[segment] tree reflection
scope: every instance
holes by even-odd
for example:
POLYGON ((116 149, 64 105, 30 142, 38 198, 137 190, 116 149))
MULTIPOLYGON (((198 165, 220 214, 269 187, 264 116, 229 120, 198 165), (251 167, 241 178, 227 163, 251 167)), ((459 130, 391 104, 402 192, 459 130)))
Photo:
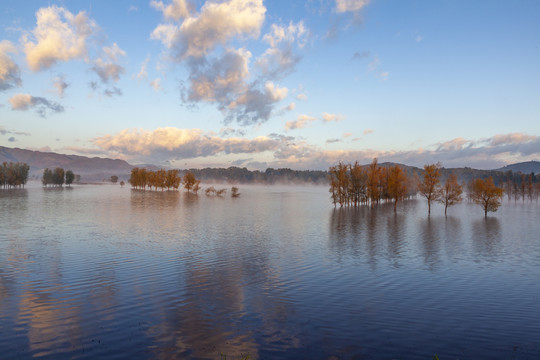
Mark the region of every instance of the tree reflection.
POLYGON ((502 239, 501 226, 498 218, 494 217, 487 217, 489 218, 479 219, 474 222, 472 226, 472 235, 473 247, 476 253, 492 258, 498 256, 502 239))
POLYGON ((429 271, 435 271, 439 262, 440 241, 440 237, 441 219, 433 219, 430 217, 420 220, 420 227, 419 231, 421 235, 421 242, 424 260, 424 262, 428 267, 429 271))

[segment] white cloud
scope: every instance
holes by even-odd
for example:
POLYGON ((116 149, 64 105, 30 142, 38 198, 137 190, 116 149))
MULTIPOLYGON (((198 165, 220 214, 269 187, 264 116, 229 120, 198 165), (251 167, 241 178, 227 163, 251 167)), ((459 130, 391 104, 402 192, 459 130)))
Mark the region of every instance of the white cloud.
POLYGON ((4 91, 14 87, 21 86, 22 82, 20 76, 20 70, 18 66, 11 58, 8 54, 11 53, 16 53, 17 51, 14 45, 10 41, 4 40, 0 42, 0 91, 4 91))
POLYGON ((374 132, 374 130, 370 129, 365 129, 363 132, 364 135, 366 135, 370 134, 374 132))
POLYGON ((28 65, 32 71, 44 70, 49 68, 59 61, 67 61, 77 59, 87 59, 87 40, 94 32, 96 28, 96 24, 87 16, 85 12, 80 12, 76 15, 61 7, 53 6, 39 9, 36 14, 37 22, 36 28, 29 34, 25 34, 21 39, 25 52, 28 65))
POLYGON ((416 42, 418 43, 422 41, 423 39, 424 38, 420 35, 417 35, 415 39, 416 42))
POLYGON ((218 45, 223 45, 236 36, 247 37, 258 37, 265 17, 266 9, 263 5, 262 0, 231 0, 219 3, 211 2, 206 2, 198 13, 185 18, 179 26, 171 24, 161 24, 152 32, 152 38, 161 40, 173 53, 173 57, 180 61, 190 57, 200 58, 208 54, 218 45))
POLYGON ((369 4, 370 0, 336 0, 336 12, 340 13, 347 12, 357 12, 359 11, 367 5, 369 4))
POLYGON ((162 1, 151 0, 150 6, 162 12, 165 19, 174 20, 178 21, 182 18, 185 18, 189 16, 192 10, 192 6, 184 0, 172 0, 172 3, 166 6, 162 1))
POLYGON ((227 107, 233 100, 237 96, 246 90, 245 79, 249 76, 248 62, 251 56, 250 52, 244 49, 234 50, 228 49, 221 58, 214 59, 202 65, 195 64, 191 69, 190 84, 187 96, 187 100, 192 102, 196 101, 219 102, 221 110, 227 107))
POLYGON ((267 42, 270 46, 256 61, 256 65, 261 71, 264 76, 272 78, 280 78, 293 71, 297 63, 299 62, 301 57, 295 53, 294 44, 301 48, 305 45, 308 32, 303 21, 296 23, 290 22, 288 26, 272 24, 270 32, 263 37, 263 40, 267 42))
POLYGON ((222 154, 239 154, 258 153, 275 150, 279 145, 280 141, 266 137, 257 137, 253 139, 234 138, 224 138, 203 133, 201 129, 183 129, 169 127, 152 130, 132 130, 126 129, 115 135, 107 135, 92 140, 95 145, 104 150, 118 152, 125 154, 138 154, 148 157, 153 157, 165 155, 176 158, 191 158, 212 156, 222 154))
POLYGON ((332 114, 324 112, 322 118, 324 122, 338 122, 344 119, 344 118, 342 115, 338 114, 332 114))
POLYGON ((316 120, 316 118, 308 115, 303 114, 298 116, 297 120, 293 121, 286 122, 285 126, 285 130, 289 130, 305 128, 309 126, 312 122, 316 120))
POLYGON ((115 42, 111 47, 103 47, 103 53, 101 57, 97 58, 94 62, 92 69, 99 77, 102 82, 106 84, 112 80, 114 82, 118 82, 120 77, 125 71, 124 67, 123 67, 117 63, 120 57, 126 57, 126 52, 119 48, 115 42))
POLYGON ((21 111, 26 111, 31 109, 35 109, 35 110, 41 117, 45 117, 47 115, 47 111, 50 111, 54 113, 59 113, 64 111, 64 107, 58 103, 50 101, 42 97, 35 97, 28 94, 16 94, 8 100, 11 105, 12 110, 21 111))
POLYGON ((297 95, 296 98, 298 100, 302 101, 306 101, 308 98, 306 94, 302 93, 301 93, 297 95))

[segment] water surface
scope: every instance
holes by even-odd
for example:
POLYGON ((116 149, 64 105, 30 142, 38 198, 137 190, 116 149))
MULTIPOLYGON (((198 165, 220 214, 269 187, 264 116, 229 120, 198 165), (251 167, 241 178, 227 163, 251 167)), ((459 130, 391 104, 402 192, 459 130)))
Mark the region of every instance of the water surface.
POLYGON ((440 359, 507 358, 540 359, 540 244, 539 205, 506 203, 485 220, 481 207, 466 203, 450 208, 446 218, 442 206, 436 205, 428 218, 426 203, 419 199, 400 204, 395 214, 391 204, 370 208, 334 209, 325 187, 241 187, 241 198, 196 196, 182 192, 145 192, 109 185, 46 190, 36 185, 20 191, 0 191, 0 347, 3 358, 151 358, 229 358, 292 358, 430 359, 436 353, 440 359))

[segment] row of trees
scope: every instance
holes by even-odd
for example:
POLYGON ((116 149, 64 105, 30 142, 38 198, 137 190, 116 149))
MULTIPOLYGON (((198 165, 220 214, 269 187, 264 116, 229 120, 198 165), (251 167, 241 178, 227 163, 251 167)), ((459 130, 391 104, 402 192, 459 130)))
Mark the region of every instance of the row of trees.
POLYGON ((0 168, 0 187, 5 188, 16 188, 14 187, 24 188, 24 186, 28 180, 29 171, 30 167, 25 163, 15 162, 17 163, 9 162, 10 163, 4 162, 0 168))
POLYGON ((148 170, 144 168, 136 168, 138 167, 132 169, 129 181, 132 187, 143 190, 154 188, 156 190, 161 187, 162 192, 165 188, 168 190, 173 189, 177 191, 183 181, 184 187, 188 192, 192 191, 196 193, 200 190, 200 181, 196 179, 193 173, 189 172, 185 174, 182 179, 179 170, 168 170, 162 169, 155 171, 148 170))
POLYGON ((46 168, 44 171, 42 178, 42 182, 43 186, 47 187, 49 186, 62 187, 64 183, 69 186, 72 184, 76 176, 71 170, 64 171, 63 168, 58 167, 53 170, 46 168))
MULTIPOLYGON (((377 164, 376 158, 369 166, 361 166, 356 161, 354 165, 341 163, 329 168, 330 180, 330 191, 333 204, 343 206, 373 205, 383 202, 393 201, 395 211, 398 202, 413 195, 418 194, 426 198, 428 205, 428 216, 431 212, 431 206, 433 202, 438 202, 444 205, 446 216, 448 207, 460 203, 463 199, 464 185, 459 183, 456 175, 452 173, 447 177, 445 182, 441 184, 441 171, 442 167, 440 163, 425 165, 423 173, 421 177, 416 174, 411 177, 398 165, 382 167, 377 164)), ((489 211, 496 211, 500 205, 503 194, 503 188, 495 186, 493 179, 490 177, 486 179, 474 179, 466 186, 468 198, 475 203, 481 205, 486 216, 489 211)))
POLYGON ((383 167, 379 166, 376 158, 369 166, 362 166, 356 161, 354 165, 341 163, 329 168, 331 198, 334 205, 347 206, 372 205, 371 207, 381 202, 386 202, 393 201, 395 209, 398 202, 410 196, 414 195, 414 187, 409 177, 403 169, 398 165, 387 167, 383 167))
POLYGON ((540 196, 540 183, 534 173, 526 175, 524 174, 520 174, 520 177, 516 179, 515 176, 513 178, 509 178, 504 182, 503 186, 509 202, 514 199, 515 203, 521 199, 523 203, 527 200, 532 202, 534 200, 538 201, 538 199, 540 196))

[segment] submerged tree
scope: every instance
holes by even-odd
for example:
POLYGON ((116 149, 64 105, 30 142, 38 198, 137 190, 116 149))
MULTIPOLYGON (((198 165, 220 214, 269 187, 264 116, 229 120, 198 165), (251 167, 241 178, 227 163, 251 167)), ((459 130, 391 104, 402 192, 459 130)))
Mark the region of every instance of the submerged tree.
POLYGON ((438 201, 445 205, 445 217, 447 214, 447 207, 460 203, 462 200, 463 187, 459 183, 455 174, 451 173, 448 177, 446 181, 441 190, 441 195, 438 201))
POLYGON ((73 183, 75 177, 74 173, 70 170, 67 170, 65 174, 65 182, 68 187, 73 183))
POLYGON ((184 187, 188 192, 192 189, 194 193, 197 193, 200 188, 199 183, 200 185, 200 181, 196 179, 194 174, 192 172, 188 172, 183 176, 184 187))
POLYGON ((468 195, 471 200, 475 203, 481 205, 484 211, 486 218, 488 212, 496 212, 501 203, 501 201, 504 192, 503 189, 495 186, 492 177, 485 179, 473 179, 470 184, 469 188, 470 192, 468 195))
POLYGON ((240 196, 239 190, 238 187, 233 186, 231 189, 231 197, 235 198, 240 196))
POLYGON ((20 187, 24 187, 28 180, 29 166, 25 163, 15 162, 17 163, 9 162, 10 163, 4 162, 0 168, 0 187, 7 188, 20 187))
POLYGON ((394 200, 394 211, 396 211, 398 201, 404 199, 407 195, 407 178, 405 173, 399 165, 395 165, 388 169, 387 175, 387 193, 389 198, 394 200))
POLYGON ((430 214, 432 201, 437 201, 440 199, 441 195, 440 179, 441 173, 441 163, 436 163, 438 164, 424 165, 424 171, 423 180, 418 182, 418 190, 422 196, 426 198, 428 202, 428 214, 430 214))

